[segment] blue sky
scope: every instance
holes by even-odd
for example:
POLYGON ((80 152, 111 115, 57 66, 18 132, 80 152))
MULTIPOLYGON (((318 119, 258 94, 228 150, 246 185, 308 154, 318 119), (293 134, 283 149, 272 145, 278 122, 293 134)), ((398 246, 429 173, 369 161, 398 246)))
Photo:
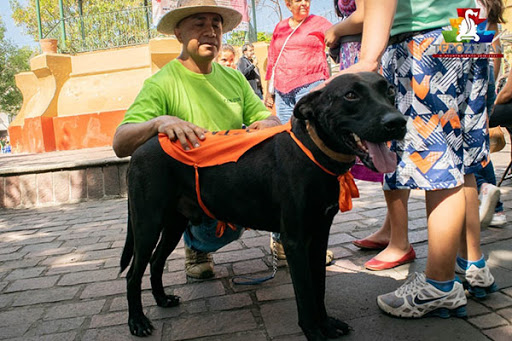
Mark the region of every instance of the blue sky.
MULTIPOLYGON (((12 42, 19 46, 29 45, 34 46, 39 45, 31 37, 24 34, 23 30, 15 25, 11 17, 12 13, 8 0, 0 0, 0 14, 7 30, 6 35, 12 42)), ((257 25, 258 31, 264 31, 271 32, 275 26, 278 20, 277 16, 274 11, 266 8, 257 12, 257 25)), ((332 0, 312 0, 311 13, 326 16, 331 22, 336 19, 333 13, 333 4, 332 0)), ((283 16, 286 17, 290 16, 290 12, 283 5, 283 16)), ((28 0, 23 0, 20 2, 25 2, 28 0)))

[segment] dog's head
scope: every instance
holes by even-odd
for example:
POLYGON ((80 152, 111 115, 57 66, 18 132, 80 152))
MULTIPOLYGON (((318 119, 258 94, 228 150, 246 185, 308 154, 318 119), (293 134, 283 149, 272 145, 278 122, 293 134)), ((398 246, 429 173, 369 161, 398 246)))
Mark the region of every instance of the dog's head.
POLYGON ((394 107, 395 89, 380 74, 369 72, 354 74, 344 74, 334 79, 324 88, 304 96, 297 104, 294 109, 294 116, 300 120, 308 120, 313 123, 319 136, 327 146, 338 152, 358 156, 365 165, 371 169, 384 173, 394 171, 396 167, 396 155, 390 152, 386 145, 387 141, 404 138, 406 130, 406 118, 394 107))

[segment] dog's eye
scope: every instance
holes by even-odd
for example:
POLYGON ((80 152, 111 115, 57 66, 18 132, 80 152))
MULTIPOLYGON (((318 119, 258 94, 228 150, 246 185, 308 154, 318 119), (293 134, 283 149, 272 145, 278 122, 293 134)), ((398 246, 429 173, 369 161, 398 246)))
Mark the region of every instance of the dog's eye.
POLYGON ((359 98, 357 94, 355 92, 351 91, 347 93, 346 93, 344 97, 346 99, 351 101, 356 100, 359 98))
POLYGON ((391 85, 388 89, 388 96, 393 97, 396 95, 396 92, 394 87, 392 86, 391 85))

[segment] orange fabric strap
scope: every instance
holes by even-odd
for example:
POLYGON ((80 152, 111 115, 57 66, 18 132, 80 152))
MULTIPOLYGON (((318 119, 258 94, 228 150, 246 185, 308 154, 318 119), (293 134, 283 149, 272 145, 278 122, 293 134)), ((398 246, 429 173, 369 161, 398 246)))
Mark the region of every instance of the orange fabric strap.
POLYGON ((291 130, 290 135, 294 141, 309 158, 320 168, 325 172, 333 176, 336 176, 340 186, 339 201, 338 200, 340 212, 343 212, 351 210, 353 206, 352 203, 352 198, 358 198, 359 194, 358 189, 354 181, 354 179, 351 173, 347 172, 341 175, 337 175, 324 167, 316 160, 311 152, 295 135, 291 130))
POLYGON ((195 185, 196 193, 199 205, 203 210, 206 215, 211 218, 218 221, 216 229, 216 237, 220 237, 223 235, 226 228, 226 225, 230 227, 233 231, 237 231, 235 225, 217 220, 204 204, 201 198, 200 189, 199 179, 198 166, 194 164, 195 174, 195 185))

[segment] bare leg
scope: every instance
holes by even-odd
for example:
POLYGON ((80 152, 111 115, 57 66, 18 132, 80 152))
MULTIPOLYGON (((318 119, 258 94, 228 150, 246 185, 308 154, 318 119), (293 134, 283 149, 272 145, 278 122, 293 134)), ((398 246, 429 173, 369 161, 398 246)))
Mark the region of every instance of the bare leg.
MULTIPOLYGON (((380 261, 390 262, 398 260, 406 254, 410 249, 410 244, 408 240, 408 211, 407 204, 410 192, 410 190, 393 190, 391 191, 384 191, 388 212, 386 217, 386 221, 389 221, 389 245, 374 258, 380 261)), ((385 223, 381 229, 374 234, 384 229, 385 223)))
POLYGON ((458 187, 453 189, 430 191, 426 191, 426 200, 428 224, 428 255, 426 269, 425 273, 427 277, 434 280, 443 281, 451 280, 454 278, 455 262, 465 217, 466 203, 463 187, 458 187))
POLYGON ((466 202, 466 211, 464 228, 461 235, 461 242, 459 250, 459 255, 466 260, 476 261, 480 259, 482 255, 480 244, 480 222, 478 212, 478 194, 476 182, 474 174, 465 175, 464 191, 466 202))

